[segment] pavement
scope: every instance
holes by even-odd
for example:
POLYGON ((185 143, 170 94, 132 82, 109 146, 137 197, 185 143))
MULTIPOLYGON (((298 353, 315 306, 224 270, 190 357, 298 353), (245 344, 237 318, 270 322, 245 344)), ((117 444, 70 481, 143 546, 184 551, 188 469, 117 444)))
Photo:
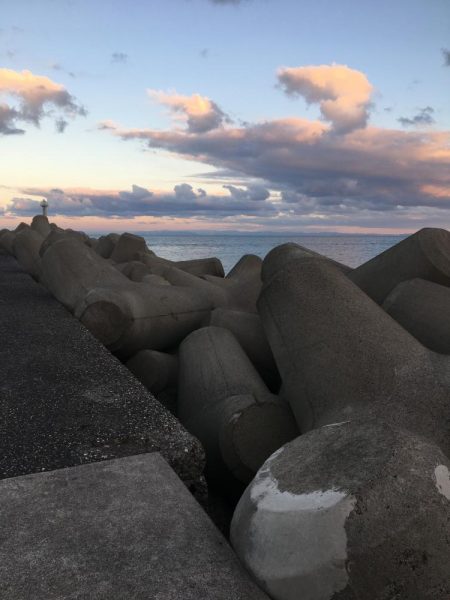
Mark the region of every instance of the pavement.
POLYGON ((160 452, 181 479, 194 490, 203 486, 204 453, 200 444, 137 380, 112 354, 108 351, 44 288, 23 271, 13 257, 0 254, 0 415, 0 479, 143 453, 160 452))
POLYGON ((11 600, 267 600, 267 596, 253 583, 230 547, 174 472, 159 454, 152 453, 3 480, 0 485, 0 598, 11 600))

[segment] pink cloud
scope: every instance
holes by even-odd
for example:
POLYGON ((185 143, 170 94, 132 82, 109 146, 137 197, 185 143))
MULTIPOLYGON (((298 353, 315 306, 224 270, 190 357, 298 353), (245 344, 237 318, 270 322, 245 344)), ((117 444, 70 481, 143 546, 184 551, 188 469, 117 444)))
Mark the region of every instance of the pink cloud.
POLYGON ((186 96, 175 93, 168 93, 156 90, 148 90, 148 93, 151 98, 162 105, 167 106, 173 115, 177 116, 187 123, 189 132, 198 133, 205 132, 216 128, 222 126, 225 122, 229 122, 229 118, 220 108, 217 104, 206 97, 195 93, 191 96, 186 96))
POLYGON ((280 85, 286 94, 293 96, 302 96, 309 103, 318 103, 323 118, 332 123, 334 130, 342 133, 366 126, 367 122, 371 95, 373 88, 365 75, 361 72, 342 65, 333 64, 328 65, 297 67, 283 67, 278 70, 277 74, 280 85))
MULTIPOLYGON (((24 133, 24 130, 17 127, 17 122, 29 122, 38 126, 42 118, 55 111, 73 118, 78 115, 86 116, 86 111, 63 86, 44 76, 36 75, 26 70, 20 72, 9 69, 3 68, 0 71, 0 97, 7 97, 8 103, 0 103, 0 134, 11 134, 24 133)), ((58 130, 62 132, 65 128, 66 123, 59 117, 55 122, 58 130)))

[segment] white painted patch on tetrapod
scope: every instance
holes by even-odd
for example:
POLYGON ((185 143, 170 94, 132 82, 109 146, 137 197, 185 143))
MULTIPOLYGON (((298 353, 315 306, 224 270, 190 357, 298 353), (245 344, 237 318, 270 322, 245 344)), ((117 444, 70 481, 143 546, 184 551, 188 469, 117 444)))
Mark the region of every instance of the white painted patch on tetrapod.
POLYGON ((439 492, 449 500, 450 500, 450 474, 448 468, 444 465, 437 465, 434 471, 435 480, 436 482, 436 486, 439 492))
POLYGON ((246 565, 274 600, 328 600, 347 585, 348 577, 345 564, 347 557, 347 539, 345 523, 357 500, 345 491, 335 489, 321 490, 300 494, 279 490, 278 482, 271 473, 271 463, 283 451, 282 447, 266 461, 246 491, 236 510, 234 521, 236 526, 235 544, 236 549, 246 565), (245 516, 249 501, 256 509, 249 523, 240 523, 240 513, 245 516), (239 536, 238 529, 241 524, 246 532, 246 536, 239 536))

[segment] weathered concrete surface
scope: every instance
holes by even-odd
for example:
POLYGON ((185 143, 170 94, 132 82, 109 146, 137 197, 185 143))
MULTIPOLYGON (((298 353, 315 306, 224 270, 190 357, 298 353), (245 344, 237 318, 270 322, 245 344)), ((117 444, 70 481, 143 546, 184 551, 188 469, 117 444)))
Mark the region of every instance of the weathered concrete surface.
POLYGON ((246 312, 221 308, 217 308, 211 312, 205 324, 213 326, 222 327, 231 331, 271 391, 278 392, 280 385, 280 379, 273 355, 265 335, 259 315, 246 312))
POLYGON ((127 262, 134 260, 139 260, 142 254, 153 254, 147 247, 145 240, 142 236, 129 233, 123 233, 118 239, 110 255, 111 260, 118 263, 127 262))
POLYGON ((423 228, 357 268, 348 274, 349 278, 379 304, 383 302, 391 290, 398 284, 409 279, 420 278, 435 282, 443 285, 450 286, 450 232, 444 229, 432 228, 423 228))
POLYGON ((273 455, 263 466, 240 500, 233 519, 231 534, 233 545, 249 569, 275 600, 447 600, 450 596, 450 539, 447 532, 450 515, 450 462, 436 446, 420 437, 391 426, 389 421, 354 421, 326 426, 301 436, 273 455))
POLYGON ((214 257, 210 257, 212 258, 196 259, 181 261, 177 261, 173 263, 176 267, 194 275, 198 276, 207 274, 220 277, 224 277, 224 270, 220 259, 214 257))
POLYGON ((203 470, 203 451, 198 442, 144 388, 103 346, 44 289, 23 272, 12 257, 0 256, 0 441, 0 478, 59 468, 144 452, 159 451, 184 481, 198 480, 203 470))
POLYGON ((190 334, 181 344, 179 350, 179 375, 178 416, 187 429, 200 440, 205 447, 209 479, 219 486, 226 488, 232 486, 234 479, 247 485, 267 457, 282 445, 299 434, 289 405, 270 392, 234 336, 229 330, 218 327, 204 327, 190 334))
POLYGON ((387 297, 382 305, 386 312, 399 323, 418 340, 425 346, 434 351, 444 354, 450 354, 450 288, 422 279, 416 278, 398 284, 387 297))
POLYGON ((280 270, 284 269, 291 263, 295 263, 301 261, 305 258, 310 257, 314 257, 319 258, 331 264, 344 273, 348 273, 352 271, 350 267, 327 257, 323 255, 293 242, 289 242, 275 247, 267 254, 263 262, 261 273, 262 280, 266 283, 280 270))
POLYGON ((19 232, 15 237, 13 247, 14 255, 20 266, 36 280, 40 280, 41 268, 41 258, 39 252, 43 242, 44 238, 39 231, 30 227, 19 232))
POLYGON ((126 366, 146 388, 155 394, 169 388, 177 387, 178 371, 178 360, 177 356, 152 350, 145 349, 140 351, 127 361, 126 366))
POLYGON ((154 453, 0 481, 0 598, 7 600, 181 600, 262 600, 267 597, 253 583, 224 539, 161 456, 154 453))
POLYGON ((312 255, 277 272, 264 287, 258 303, 263 324, 283 381, 283 389, 302 432, 328 424, 369 415, 385 419, 387 414, 391 423, 424 436, 438 444, 445 453, 450 454, 450 362, 448 357, 433 353, 423 346, 332 264, 312 255))
POLYGON ((75 308, 86 296, 90 290, 96 287, 105 286, 119 287, 128 285, 130 281, 123 275, 109 262, 101 257, 93 250, 71 236, 64 235, 64 237, 47 248, 42 258, 42 275, 46 286, 57 300, 58 300, 72 312, 75 308))

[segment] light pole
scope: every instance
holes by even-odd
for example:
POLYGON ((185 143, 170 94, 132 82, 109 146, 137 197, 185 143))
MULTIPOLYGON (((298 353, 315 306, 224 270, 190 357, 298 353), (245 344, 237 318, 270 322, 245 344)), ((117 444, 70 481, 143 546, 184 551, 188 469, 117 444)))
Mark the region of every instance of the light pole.
POLYGON ((45 198, 41 201, 40 205, 42 208, 44 218, 45 217, 47 217, 48 202, 45 198))

